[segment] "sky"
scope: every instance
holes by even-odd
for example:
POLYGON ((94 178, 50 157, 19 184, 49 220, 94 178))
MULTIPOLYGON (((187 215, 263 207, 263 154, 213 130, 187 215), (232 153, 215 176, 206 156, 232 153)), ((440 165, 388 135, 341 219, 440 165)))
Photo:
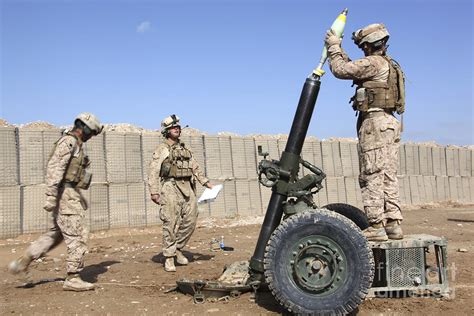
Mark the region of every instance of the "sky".
MULTIPOLYGON (((353 60, 364 56, 351 40, 352 32, 371 23, 384 23, 390 34, 388 53, 401 64, 406 75, 406 108, 402 141, 426 142, 434 141, 440 144, 471 145, 474 137, 473 88, 473 0, 386 0, 382 1, 294 0, 176 0, 172 1, 116 0, 48 1, 0 0, 0 117, 13 124, 21 124, 41 120, 60 126, 71 124, 79 112, 93 112, 105 123, 128 123, 150 129, 159 129, 160 121, 172 113, 181 117, 182 124, 213 134, 224 131, 240 134, 288 134, 304 81, 316 66, 320 57, 325 33, 339 13, 347 7, 349 12, 342 46, 353 60)), ((336 79, 325 64, 326 74, 322 77, 321 88, 308 134, 323 139, 334 137, 356 137, 355 115, 348 101, 354 91, 350 81, 336 79)))

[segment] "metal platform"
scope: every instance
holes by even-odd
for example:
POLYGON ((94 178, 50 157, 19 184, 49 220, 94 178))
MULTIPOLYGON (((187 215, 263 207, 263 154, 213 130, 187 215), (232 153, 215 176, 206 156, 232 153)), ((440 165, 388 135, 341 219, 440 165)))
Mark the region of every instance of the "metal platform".
POLYGON ((389 298, 394 297, 417 296, 431 296, 449 297, 449 289, 447 275, 447 240, 443 237, 438 237, 425 234, 417 234, 415 235, 407 235, 403 240, 391 240, 384 242, 369 242, 370 247, 373 249, 375 264, 375 273, 372 288, 369 290, 368 297, 385 297, 389 298))

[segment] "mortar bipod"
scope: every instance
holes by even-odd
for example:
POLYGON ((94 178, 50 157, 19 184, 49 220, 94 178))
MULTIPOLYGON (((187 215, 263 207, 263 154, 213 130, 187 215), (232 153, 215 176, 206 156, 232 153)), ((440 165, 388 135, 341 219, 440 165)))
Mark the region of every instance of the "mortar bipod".
POLYGON ((222 300, 227 301, 230 299, 237 298, 242 294, 253 290, 250 285, 240 285, 228 284, 216 281, 193 280, 181 279, 176 281, 178 290, 185 294, 193 295, 193 302, 196 304, 202 304, 207 301, 211 302, 222 301, 222 300))

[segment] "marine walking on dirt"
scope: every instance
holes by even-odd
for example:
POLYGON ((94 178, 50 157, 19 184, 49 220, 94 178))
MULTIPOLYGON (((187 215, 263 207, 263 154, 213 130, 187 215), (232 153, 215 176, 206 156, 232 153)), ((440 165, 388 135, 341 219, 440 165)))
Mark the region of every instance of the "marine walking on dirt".
POLYGON ((49 230, 30 245, 22 256, 9 264, 9 271, 14 274, 26 271, 32 261, 41 257, 54 248, 64 239, 68 253, 66 263, 67 277, 63 285, 63 290, 84 291, 94 289, 94 285, 81 279, 79 273, 84 267, 84 256, 87 250, 86 242, 88 233, 83 222, 87 205, 79 190, 89 188, 92 176, 87 170, 90 164, 88 157, 84 153, 83 144, 92 137, 101 133, 103 127, 95 116, 89 113, 81 113, 75 120, 73 129, 60 138, 55 144, 51 152, 47 166, 46 181, 47 186, 46 193, 46 201, 44 207, 46 211, 51 213, 49 218, 50 222, 49 230))
POLYGON ((358 149, 360 165, 360 174, 359 179, 365 212, 371 225, 363 233, 370 241, 384 241, 389 239, 403 239, 403 234, 400 224, 403 218, 401 214, 397 174, 398 164, 398 155, 400 144, 401 125, 393 113, 403 114, 405 102, 404 75, 398 63, 387 54, 389 34, 384 24, 372 24, 354 32, 352 38, 357 46, 364 51, 365 57, 357 60, 351 61, 341 46, 341 39, 335 35, 333 31, 328 31, 325 40, 328 50, 331 72, 339 79, 353 80, 356 87, 355 95, 351 99, 353 109, 358 112, 357 130, 359 141, 358 149))
POLYGON ((186 245, 195 229, 198 215, 196 192, 196 181, 208 188, 214 187, 202 172, 191 151, 185 144, 180 141, 181 129, 178 116, 172 115, 161 121, 161 131, 165 139, 156 149, 153 154, 153 158, 150 164, 148 182, 151 198, 155 204, 160 205, 160 218, 163 222, 163 254, 166 258, 164 268, 168 272, 176 272, 174 261, 175 257, 178 264, 184 265, 188 264, 188 259, 183 255, 182 250, 186 245))

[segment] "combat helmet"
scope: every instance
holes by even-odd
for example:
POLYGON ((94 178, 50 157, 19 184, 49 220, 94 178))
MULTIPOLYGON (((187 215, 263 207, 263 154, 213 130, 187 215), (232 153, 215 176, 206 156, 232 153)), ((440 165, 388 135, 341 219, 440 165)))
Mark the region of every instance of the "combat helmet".
POLYGON ((356 31, 352 33, 352 38, 355 44, 360 48, 364 43, 368 43, 373 44, 383 40, 389 38, 389 34, 384 24, 380 23, 371 24, 363 28, 356 31))
POLYGON ((93 114, 84 112, 85 113, 81 113, 76 117, 75 121, 75 125, 77 121, 78 121, 82 122, 90 131, 92 135, 97 135, 101 133, 103 129, 103 125, 100 122, 98 118, 94 115, 93 114))
POLYGON ((180 119, 177 115, 173 114, 169 116, 162 120, 161 125, 161 133, 166 137, 167 132, 170 128, 178 126, 179 128, 180 126, 180 119))

